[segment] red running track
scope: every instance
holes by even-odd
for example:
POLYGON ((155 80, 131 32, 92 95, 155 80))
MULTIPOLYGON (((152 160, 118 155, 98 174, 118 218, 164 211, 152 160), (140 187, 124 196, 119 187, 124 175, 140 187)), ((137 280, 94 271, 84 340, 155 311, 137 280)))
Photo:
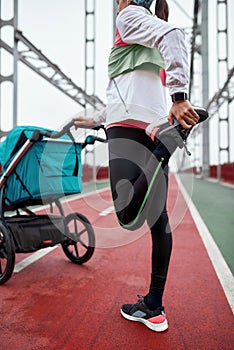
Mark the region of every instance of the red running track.
MULTIPOLYGON (((99 246, 90 261, 82 266, 77 266, 68 261, 60 247, 18 273, 14 274, 7 284, 0 287, 1 332, 0 350, 133 350, 159 349, 176 350, 204 350, 232 350, 234 342, 234 325, 232 313, 189 211, 183 211, 186 206, 178 191, 176 180, 171 176, 168 207, 171 214, 178 218, 180 214, 182 219, 174 230, 174 247, 164 301, 170 329, 163 333, 155 333, 141 324, 128 321, 121 317, 119 309, 122 303, 135 302, 137 294, 145 294, 149 283, 150 259, 150 237, 148 233, 142 235, 138 232, 135 240, 133 234, 128 238, 128 232, 118 228, 114 213, 104 216, 99 216, 98 205, 103 210, 111 205, 110 192, 106 190, 100 193, 97 198, 91 196, 71 202, 70 206, 87 215, 97 230, 97 242, 99 246), (173 214, 175 200, 182 213, 173 214), (100 237, 102 233, 101 227, 114 237, 108 240, 108 234, 104 231, 104 238, 100 237), (124 237, 127 237, 128 244, 124 244, 124 237), (119 231, 120 241, 116 236, 119 231)), ((24 256, 18 256, 18 260, 22 259, 24 256)))

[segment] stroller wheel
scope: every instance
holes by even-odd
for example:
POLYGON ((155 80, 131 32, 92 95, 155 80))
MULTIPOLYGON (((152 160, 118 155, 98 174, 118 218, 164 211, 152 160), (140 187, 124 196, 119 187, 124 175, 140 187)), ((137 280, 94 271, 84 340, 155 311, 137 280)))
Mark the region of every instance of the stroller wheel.
POLYGON ((15 263, 15 253, 14 251, 12 242, 11 237, 7 228, 0 222, 0 285, 3 284, 9 280, 13 272, 15 263))
POLYGON ((93 228, 91 224, 87 218, 83 215, 79 213, 72 213, 65 217, 65 224, 67 227, 68 232, 66 233, 66 237, 65 241, 61 243, 64 252, 67 257, 74 263, 78 264, 82 264, 86 262, 90 259, 94 252, 95 242, 95 238, 93 228))

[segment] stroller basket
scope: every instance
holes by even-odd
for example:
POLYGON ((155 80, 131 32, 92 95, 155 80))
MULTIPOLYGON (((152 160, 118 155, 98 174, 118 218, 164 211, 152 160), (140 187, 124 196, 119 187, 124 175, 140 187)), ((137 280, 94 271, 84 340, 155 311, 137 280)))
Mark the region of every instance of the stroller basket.
POLYGON ((21 253, 32 252, 42 248, 45 248, 49 246, 53 246, 64 241, 65 241, 66 237, 64 235, 66 229, 63 217, 59 216, 36 215, 34 216, 14 216, 6 219, 6 225, 9 229, 12 235, 13 239, 13 244, 15 248, 15 253, 21 253))
MULTIPOLYGON (((7 180, 5 191, 5 204, 9 206, 29 203, 34 204, 34 200, 42 199, 45 203, 46 200, 50 201, 64 196, 81 192, 82 184, 82 172, 81 155, 82 145, 71 141, 66 135, 62 138, 57 140, 45 138, 39 141, 34 143, 15 168, 7 180)), ((8 158, 3 160, 2 166, 4 171, 24 142, 32 135, 34 128, 19 127, 14 129, 8 136, 2 146, 2 154, 8 155, 8 158)))

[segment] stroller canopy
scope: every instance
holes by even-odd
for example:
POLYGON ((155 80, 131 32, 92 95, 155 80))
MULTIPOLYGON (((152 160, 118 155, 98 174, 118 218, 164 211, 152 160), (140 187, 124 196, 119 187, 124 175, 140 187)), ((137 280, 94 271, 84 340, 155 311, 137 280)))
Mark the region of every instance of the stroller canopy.
MULTIPOLYGON (((47 138, 34 142, 27 152, 11 172, 7 179, 5 189, 5 204, 8 206, 14 206, 26 205, 29 201, 32 205, 40 200, 48 202, 61 197, 71 194, 80 193, 82 186, 82 170, 81 155, 82 145, 78 143, 73 142, 68 135, 64 135, 56 140, 47 138)), ((0 161, 3 173, 14 158, 18 156, 17 153, 25 143, 33 134, 35 130, 41 130, 54 133, 52 130, 42 128, 27 126, 20 126, 12 130, 4 141, 0 145, 0 161)))
POLYGON ((1 143, 0 144, 0 161, 3 170, 6 170, 6 168, 9 163, 20 149, 26 141, 28 139, 30 139, 33 134, 35 130, 41 130, 51 132, 55 132, 52 130, 34 126, 17 126, 10 132, 5 140, 1 143))

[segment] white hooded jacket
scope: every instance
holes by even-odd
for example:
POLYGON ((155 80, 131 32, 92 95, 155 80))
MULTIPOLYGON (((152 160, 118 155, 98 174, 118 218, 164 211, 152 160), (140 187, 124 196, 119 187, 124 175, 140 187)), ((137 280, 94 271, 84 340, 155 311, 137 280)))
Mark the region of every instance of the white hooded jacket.
MULTIPOLYGON (((162 55, 166 66, 166 72, 167 76, 166 80, 167 86, 171 95, 177 92, 183 92, 187 93, 189 78, 188 55, 183 31, 156 17, 148 14, 144 7, 131 5, 120 12, 116 21, 116 26, 123 41, 127 44, 137 44, 152 48, 158 48, 162 55)), ((157 75, 150 71, 136 70, 123 74, 121 74, 115 78, 110 80, 107 89, 107 108, 100 113, 97 113, 94 118, 97 124, 104 122, 108 125, 114 123, 129 120, 143 121, 149 123, 166 116, 167 112, 166 103, 165 92, 160 79, 157 75)))

